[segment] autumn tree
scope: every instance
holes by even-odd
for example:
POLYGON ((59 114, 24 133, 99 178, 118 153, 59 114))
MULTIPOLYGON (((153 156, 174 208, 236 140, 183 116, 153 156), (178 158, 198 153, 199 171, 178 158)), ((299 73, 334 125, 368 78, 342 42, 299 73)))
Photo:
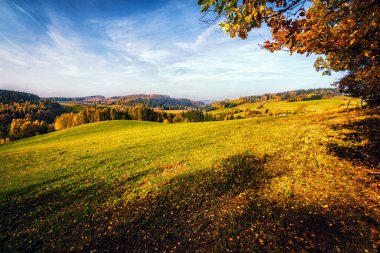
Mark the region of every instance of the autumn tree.
POLYGON ((14 139, 18 139, 32 136, 38 133, 46 133, 48 129, 48 124, 44 121, 37 121, 39 120, 32 121, 29 119, 13 119, 11 124, 10 126, 9 135, 14 139))
POLYGON ((111 120, 116 120, 120 119, 118 111, 113 108, 110 110, 110 116, 111 120))
POLYGON ((181 113, 181 117, 185 119, 187 119, 191 122, 200 122, 204 121, 204 113, 200 110, 190 110, 188 111, 184 111, 181 113))
POLYGON ((102 110, 100 109, 96 109, 94 116, 94 122, 104 121, 103 120, 102 110))
POLYGON ((148 107, 144 104, 140 104, 129 108, 128 113, 131 117, 131 118, 135 120, 150 121, 159 121, 159 114, 152 109, 148 107))
POLYGON ((379 28, 380 10, 380 2, 376 0, 243 0, 197 0, 205 14, 204 20, 214 22, 220 19, 222 29, 232 37, 239 37, 245 40, 251 30, 266 25, 270 28, 272 39, 263 42, 262 47, 272 52, 278 50, 286 50, 291 53, 314 54, 321 56, 315 62, 315 69, 329 75, 333 71, 344 71, 345 76, 334 84, 343 92, 365 99, 371 105, 380 105, 380 59, 379 55, 380 47, 380 32, 379 28))
POLYGON ((182 115, 176 115, 173 119, 173 123, 182 123, 184 119, 180 116, 182 115))
POLYGON ((0 138, 5 140, 16 139, 33 135, 36 133, 44 133, 49 131, 49 123, 53 123, 57 115, 61 114, 66 110, 59 103, 46 99, 41 99, 36 95, 28 93, 4 90, 0 90, 0 138), (40 122, 46 122, 41 125, 40 122))

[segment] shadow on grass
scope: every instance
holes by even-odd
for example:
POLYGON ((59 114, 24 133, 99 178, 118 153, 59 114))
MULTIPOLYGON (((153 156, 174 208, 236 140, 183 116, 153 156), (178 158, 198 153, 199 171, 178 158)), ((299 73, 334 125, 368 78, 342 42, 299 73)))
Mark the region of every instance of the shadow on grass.
POLYGON ((379 168, 380 162, 380 118, 373 112, 365 119, 357 120, 348 124, 337 124, 333 126, 333 129, 341 132, 343 144, 332 144, 329 146, 329 150, 338 157, 348 160, 354 164, 358 165, 362 165, 374 168, 379 168))
MULTIPOLYGON (((260 192, 271 179, 277 176, 266 169, 266 165, 272 158, 267 156, 257 157, 246 152, 226 158, 211 169, 181 175, 164 184, 159 190, 154 190, 146 197, 125 205, 116 205, 109 209, 100 208, 110 196, 117 195, 119 184, 111 186, 100 182, 94 182, 87 187, 82 183, 63 185, 58 188, 42 191, 40 188, 55 182, 47 181, 11 194, 1 204, 1 224, 0 251, 88 251, 93 250, 113 252, 145 252, 162 251, 197 252, 221 252, 232 251, 236 252, 269 251, 278 252, 297 251, 358 251, 371 250, 376 239, 372 237, 371 228, 379 224, 364 214, 364 210, 357 204, 322 207, 318 205, 305 205, 292 199, 270 203, 260 192), (22 197, 26 191, 39 193, 26 195, 31 197, 22 197)), ((137 183, 153 171, 139 173, 127 179, 137 183)))
POLYGON ((98 213, 98 208, 103 205, 114 192, 116 188, 127 183, 134 185, 142 178, 148 175, 152 170, 148 170, 135 173, 125 179, 117 181, 112 185, 96 180, 90 181, 86 179, 81 180, 75 179, 69 176, 60 176, 53 179, 47 179, 35 184, 20 188, 16 191, 6 193, 0 202, 0 252, 17 251, 25 252, 34 251, 56 251, 69 250, 68 245, 72 245, 73 241, 77 245, 81 244, 81 237, 90 237, 94 233, 94 229, 98 220, 102 220, 102 213, 98 213))
POLYGON ((264 251, 275 252, 302 251, 329 252, 342 250, 356 252, 373 249, 376 238, 371 237, 371 227, 378 226, 377 222, 367 216, 359 204, 338 204, 334 206, 322 207, 318 204, 308 205, 292 200, 271 203, 261 194, 261 190, 275 175, 268 172, 264 166, 270 157, 258 158, 246 152, 226 159, 212 169, 176 178, 169 182, 159 194, 142 200, 134 205, 122 208, 113 213, 113 225, 104 233, 91 241, 86 250, 99 249, 114 252, 150 252, 154 251, 205 252, 260 252, 264 251))
POLYGON ((44 181, 22 188, 14 192, 9 192, 5 198, 0 201, 0 252, 17 251, 36 251, 41 250, 44 246, 44 240, 55 230, 63 230, 68 229, 74 218, 81 220, 86 213, 75 213, 75 210, 65 211, 78 204, 90 194, 94 193, 102 185, 94 185, 90 188, 80 188, 74 189, 75 185, 62 185, 61 187, 50 189, 50 187, 56 183, 63 182, 69 177, 64 176, 53 179, 44 181))

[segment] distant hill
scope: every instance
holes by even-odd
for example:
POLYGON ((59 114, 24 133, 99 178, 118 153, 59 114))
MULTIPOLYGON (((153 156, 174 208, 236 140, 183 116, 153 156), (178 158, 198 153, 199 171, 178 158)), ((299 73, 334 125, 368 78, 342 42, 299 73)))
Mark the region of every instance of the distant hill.
POLYGON ((45 99, 55 100, 53 101, 70 102, 88 102, 101 101, 105 100, 105 97, 100 95, 91 95, 93 96, 77 97, 48 97, 45 99))
POLYGON ((34 94, 23 92, 7 90, 1 90, 0 88, 0 102, 6 104, 13 102, 18 102, 18 103, 22 102, 26 102, 28 101, 32 102, 36 102, 40 100, 40 97, 34 94))
POLYGON ((200 101, 195 101, 185 98, 172 98, 168 95, 152 94, 131 94, 133 95, 118 96, 114 96, 107 98, 103 96, 99 95, 88 96, 84 97, 50 97, 46 98, 56 101, 65 102, 92 103, 96 102, 102 104, 112 105, 113 104, 118 105, 135 106, 139 104, 144 104, 149 107, 153 108, 157 107, 163 109, 179 109, 194 108, 198 108, 204 104, 200 101))
POLYGON ((150 107, 158 107, 164 109, 182 109, 190 107, 191 108, 196 108, 200 107, 203 103, 199 101, 195 101, 185 98, 172 98, 168 95, 152 94, 148 95, 144 94, 135 94, 137 95, 117 96, 109 98, 114 101, 114 103, 123 105, 134 106, 138 104, 144 104, 150 107))
POLYGON ((206 105, 209 104, 211 104, 215 102, 215 100, 201 100, 199 101, 206 105))

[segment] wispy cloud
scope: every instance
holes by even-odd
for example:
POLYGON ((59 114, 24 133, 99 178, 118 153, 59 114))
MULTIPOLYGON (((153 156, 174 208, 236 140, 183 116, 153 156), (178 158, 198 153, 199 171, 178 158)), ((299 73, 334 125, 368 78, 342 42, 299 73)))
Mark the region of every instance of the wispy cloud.
POLYGON ((109 22, 106 27, 106 33, 109 39, 104 43, 111 49, 116 49, 131 61, 135 60, 143 62, 154 65, 158 65, 165 62, 174 55, 167 48, 157 47, 152 41, 142 38, 137 34, 134 33, 136 27, 127 22, 129 20, 124 20, 122 21, 109 22))
POLYGON ((195 41, 185 42, 176 42, 175 45, 176 46, 181 49, 188 50, 190 50, 194 52, 197 52, 199 49, 206 41, 217 29, 217 25, 213 25, 202 32, 197 37, 195 41))
POLYGON ((17 46, 18 45, 9 39, 4 35, 0 32, 0 37, 4 39, 9 45, 15 49, 19 49, 17 50, 21 49, 17 46))
POLYGON ((36 19, 36 18, 23 8, 19 5, 14 2, 13 3, 17 10, 21 12, 23 14, 27 16, 33 20, 34 21, 38 23, 40 22, 36 19))
POLYGON ((8 27, 0 25, 0 73, 2 80, 0 87, 31 91, 43 96, 75 96, 95 94, 102 94, 108 96, 135 93, 160 93, 197 99, 206 98, 219 99, 279 90, 298 88, 328 86, 333 78, 322 78, 312 67, 313 57, 293 56, 280 52, 274 54, 261 50, 257 45, 268 33, 265 29, 258 31, 260 35, 252 36, 248 41, 234 40, 224 36, 216 25, 206 28, 200 27, 198 19, 200 15, 195 6, 172 0, 175 5, 163 5, 159 8, 145 12, 134 13, 127 16, 96 16, 83 20, 73 20, 71 16, 67 16, 51 11, 45 14, 50 22, 41 25, 38 32, 34 29, 27 29, 29 25, 22 16, 39 22, 39 18, 24 8, 19 6, 13 10, 7 5, 0 13, 14 17, 8 27), (33 38, 32 43, 23 38, 33 38), (82 22, 83 27, 78 26, 78 22, 82 22))

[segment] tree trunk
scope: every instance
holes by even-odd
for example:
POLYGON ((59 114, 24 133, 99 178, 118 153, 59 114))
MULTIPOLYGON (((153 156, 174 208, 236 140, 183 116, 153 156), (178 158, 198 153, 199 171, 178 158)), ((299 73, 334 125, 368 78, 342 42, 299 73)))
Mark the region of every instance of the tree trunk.
POLYGON ((347 109, 348 109, 351 101, 350 99, 347 105, 347 109))

